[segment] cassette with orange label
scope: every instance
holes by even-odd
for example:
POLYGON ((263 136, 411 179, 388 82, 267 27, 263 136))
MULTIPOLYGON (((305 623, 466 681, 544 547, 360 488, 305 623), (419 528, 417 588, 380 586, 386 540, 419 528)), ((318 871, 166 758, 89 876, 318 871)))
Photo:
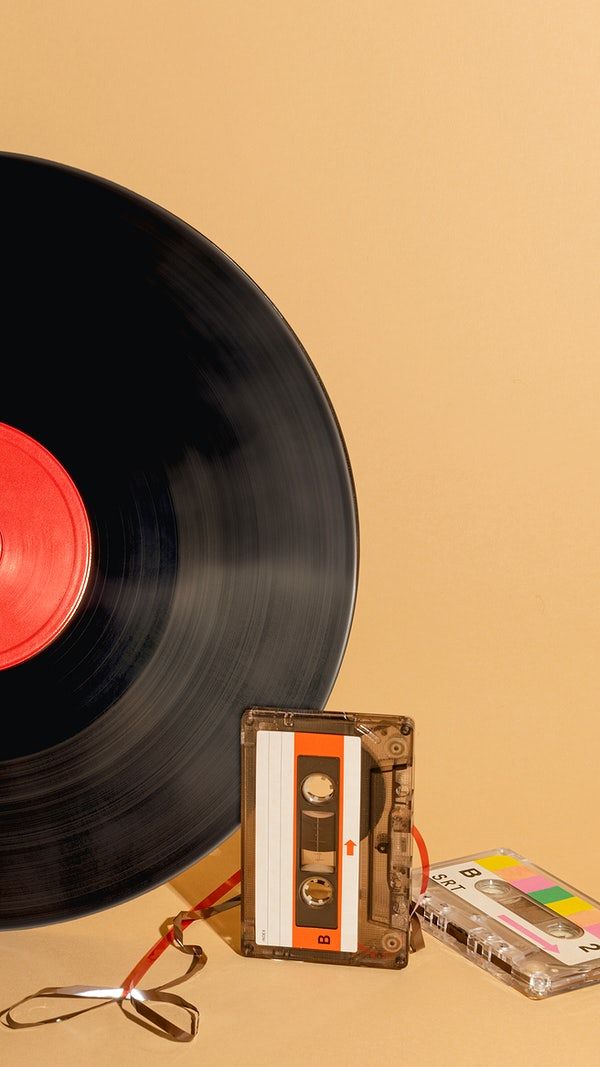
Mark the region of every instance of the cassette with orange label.
POLYGON ((243 863, 242 940, 245 955, 396 968, 407 965, 409 951, 412 825, 414 723, 409 718, 295 710, 252 708, 242 718, 242 841, 243 863))

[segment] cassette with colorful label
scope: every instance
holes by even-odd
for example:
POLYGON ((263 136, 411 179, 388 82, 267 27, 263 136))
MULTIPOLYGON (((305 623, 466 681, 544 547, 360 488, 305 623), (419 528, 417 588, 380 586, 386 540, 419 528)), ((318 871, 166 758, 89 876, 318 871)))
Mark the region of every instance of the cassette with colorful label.
MULTIPOLYGON (((417 910, 423 921, 424 928, 487 971, 536 1000, 600 981, 600 903, 585 895, 510 849, 493 849, 432 866, 426 893, 419 898, 417 910)), ((418 892, 419 871, 414 873, 415 897, 418 892)))

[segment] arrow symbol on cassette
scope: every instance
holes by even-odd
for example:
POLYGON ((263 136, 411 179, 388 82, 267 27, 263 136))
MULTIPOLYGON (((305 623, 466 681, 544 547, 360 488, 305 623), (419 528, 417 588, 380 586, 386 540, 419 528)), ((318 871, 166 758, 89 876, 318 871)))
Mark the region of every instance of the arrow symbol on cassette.
POLYGON ((346 854, 350 857, 354 856, 354 851, 356 847, 356 843, 350 839, 345 842, 346 854))
POLYGON ((541 937, 520 924, 507 915, 503 914, 498 916, 498 918, 524 935, 529 939, 535 942, 548 952, 559 953, 559 946, 546 941, 541 937))

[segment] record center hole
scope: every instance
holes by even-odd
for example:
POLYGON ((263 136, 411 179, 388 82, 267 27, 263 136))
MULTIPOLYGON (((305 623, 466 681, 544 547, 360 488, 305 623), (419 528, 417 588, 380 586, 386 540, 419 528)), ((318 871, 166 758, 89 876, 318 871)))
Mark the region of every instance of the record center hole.
POLYGON ((321 804, 330 801, 333 796, 335 789, 334 783, 328 775, 323 773, 312 773, 304 779, 302 786, 302 793, 304 797, 309 803, 316 804, 321 804))
POLYGON ((333 897, 333 887, 327 879, 320 877, 313 877, 305 880, 300 889, 301 896, 304 902, 311 907, 321 907, 329 903, 333 897))

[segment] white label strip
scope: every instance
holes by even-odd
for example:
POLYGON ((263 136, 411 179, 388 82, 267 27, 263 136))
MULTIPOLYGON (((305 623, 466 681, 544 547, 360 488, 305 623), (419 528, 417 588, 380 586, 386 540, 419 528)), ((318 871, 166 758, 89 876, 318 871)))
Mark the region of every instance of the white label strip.
POLYGON ((359 889, 361 767, 361 743, 358 737, 346 736, 344 740, 342 853, 340 886, 341 898, 341 916, 340 949, 346 952, 356 952, 358 947, 358 911, 359 889))
POLYGON ((257 733, 256 773, 255 909, 256 940, 259 944, 288 947, 292 946, 293 858, 294 764, 294 736, 292 732, 263 731, 257 733))

